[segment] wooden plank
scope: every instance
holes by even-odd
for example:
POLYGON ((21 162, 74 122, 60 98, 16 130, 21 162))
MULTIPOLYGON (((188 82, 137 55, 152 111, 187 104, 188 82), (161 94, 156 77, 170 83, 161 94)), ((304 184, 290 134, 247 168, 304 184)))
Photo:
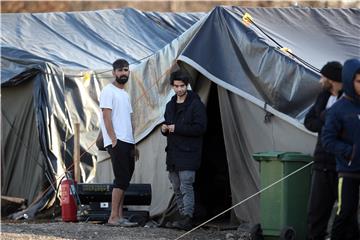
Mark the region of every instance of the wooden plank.
POLYGON ((26 203, 26 199, 22 198, 7 196, 1 196, 1 205, 4 206, 2 205, 15 204, 13 203, 20 205, 24 204, 26 203))

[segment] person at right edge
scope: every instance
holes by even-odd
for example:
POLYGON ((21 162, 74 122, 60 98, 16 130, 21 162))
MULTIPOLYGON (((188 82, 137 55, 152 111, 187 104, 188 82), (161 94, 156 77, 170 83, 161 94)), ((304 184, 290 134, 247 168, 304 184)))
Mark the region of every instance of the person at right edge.
POLYGON ((161 133, 167 137, 167 145, 165 150, 167 153, 166 160, 167 170, 169 173, 169 179, 172 185, 178 210, 181 215, 181 219, 172 223, 172 227, 184 230, 190 230, 192 227, 192 219, 194 211, 195 201, 193 185, 196 171, 200 167, 202 150, 202 137, 206 130, 207 123, 206 110, 204 105, 201 101, 199 96, 194 92, 187 89, 190 78, 185 72, 179 70, 172 73, 170 77, 170 83, 172 86, 175 94, 167 104, 164 115, 165 121, 161 128, 161 133))
POLYGON ((324 149, 336 155, 336 166, 338 174, 338 207, 334 222, 332 226, 331 236, 331 240, 357 240, 360 238, 358 221, 357 217, 359 200, 360 170, 360 59, 351 59, 344 62, 342 72, 343 88, 345 95, 330 108, 325 117, 325 124, 322 131, 322 140, 324 149))
POLYGON ((333 154, 326 152, 322 146, 321 139, 321 130, 324 124, 325 118, 325 113, 340 97, 342 93, 341 73, 342 69, 341 63, 333 61, 324 65, 320 72, 321 73, 320 82, 323 90, 319 94, 315 102, 305 117, 304 124, 307 129, 313 132, 318 132, 318 138, 314 153, 314 163, 312 169, 312 176, 308 210, 307 230, 307 240, 324 240, 327 235, 327 228, 328 224, 334 204, 337 198, 337 178, 335 157, 333 154))

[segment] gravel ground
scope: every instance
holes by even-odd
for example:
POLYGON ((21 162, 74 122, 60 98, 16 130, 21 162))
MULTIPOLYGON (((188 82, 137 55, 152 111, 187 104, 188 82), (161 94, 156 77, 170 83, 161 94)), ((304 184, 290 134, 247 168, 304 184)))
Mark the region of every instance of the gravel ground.
MULTIPOLYGON (((63 239, 80 240, 96 239, 107 240, 171 240, 176 239, 186 232, 184 231, 162 228, 154 228, 138 227, 132 228, 110 227, 103 224, 87 223, 83 222, 75 223, 55 222, 41 223, 17 222, 1 221, 1 240, 16 240, 20 239, 33 240, 65 240, 63 239)), ((231 230, 221 231, 215 228, 201 228, 181 238, 181 240, 237 240, 241 238, 236 237, 236 230, 231 230)))

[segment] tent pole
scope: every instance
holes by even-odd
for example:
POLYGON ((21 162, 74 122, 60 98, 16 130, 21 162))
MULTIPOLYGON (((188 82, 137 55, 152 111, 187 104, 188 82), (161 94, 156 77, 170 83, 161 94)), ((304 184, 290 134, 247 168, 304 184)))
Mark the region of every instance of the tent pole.
POLYGON ((80 134, 80 125, 79 123, 75 123, 74 142, 73 162, 74 164, 74 178, 77 183, 81 182, 80 181, 80 134))

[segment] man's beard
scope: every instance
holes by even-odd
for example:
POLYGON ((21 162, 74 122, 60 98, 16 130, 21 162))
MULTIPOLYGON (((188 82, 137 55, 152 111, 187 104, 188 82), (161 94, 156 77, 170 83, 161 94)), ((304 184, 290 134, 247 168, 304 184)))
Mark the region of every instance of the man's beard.
POLYGON ((322 86, 323 89, 329 91, 331 91, 332 87, 332 84, 328 82, 325 82, 322 86))
POLYGON ((128 76, 122 76, 120 77, 116 77, 116 79, 115 79, 117 83, 121 84, 125 84, 128 80, 128 76))
POLYGON ((187 91, 182 91, 184 92, 178 92, 176 93, 178 97, 182 97, 186 95, 187 93, 187 91))

